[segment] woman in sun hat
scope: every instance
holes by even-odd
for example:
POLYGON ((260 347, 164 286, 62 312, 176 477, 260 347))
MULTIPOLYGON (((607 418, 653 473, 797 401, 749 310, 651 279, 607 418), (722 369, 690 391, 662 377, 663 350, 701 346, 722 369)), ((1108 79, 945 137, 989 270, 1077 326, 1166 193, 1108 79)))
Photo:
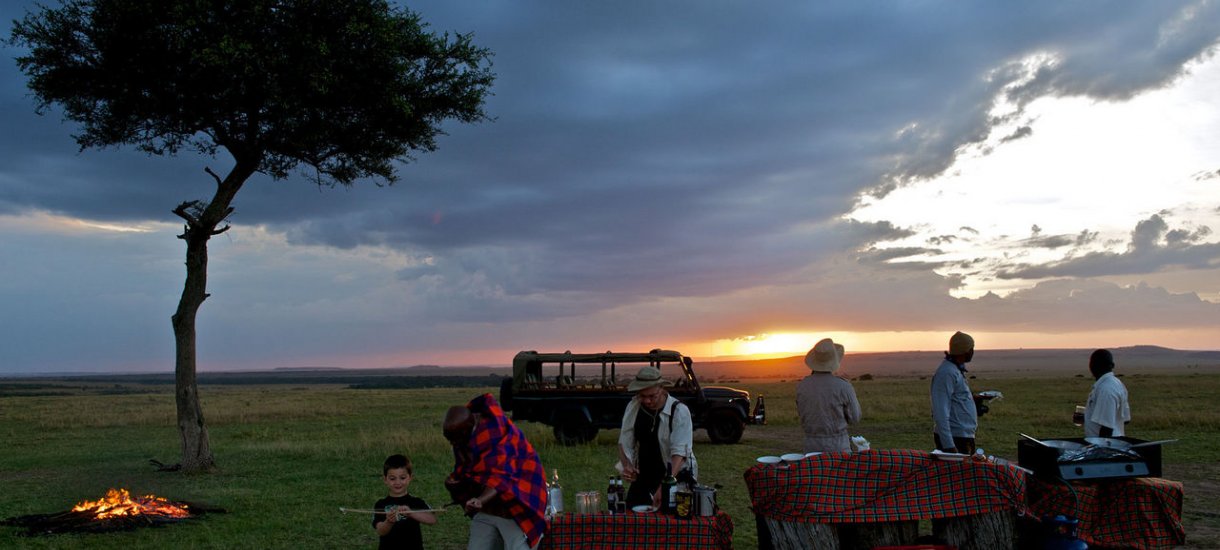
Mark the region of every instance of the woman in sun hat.
POLYGON ((848 425, 857 423, 861 417, 861 410, 851 383, 835 374, 839 370, 845 350, 843 346, 828 338, 819 341, 806 355, 805 364, 811 371, 810 375, 801 380, 796 390, 796 405, 804 435, 804 452, 829 452, 850 450, 850 441, 848 425))
POLYGON ((659 367, 647 366, 641 368, 627 390, 636 393, 624 412, 619 440, 619 462, 616 466, 622 473, 623 479, 631 483, 627 496, 628 506, 645 504, 656 506, 660 503, 660 485, 666 475, 676 475, 684 469, 690 469, 692 475, 697 476, 697 466, 692 446, 693 424, 689 409, 666 391, 673 384, 662 377, 659 367))

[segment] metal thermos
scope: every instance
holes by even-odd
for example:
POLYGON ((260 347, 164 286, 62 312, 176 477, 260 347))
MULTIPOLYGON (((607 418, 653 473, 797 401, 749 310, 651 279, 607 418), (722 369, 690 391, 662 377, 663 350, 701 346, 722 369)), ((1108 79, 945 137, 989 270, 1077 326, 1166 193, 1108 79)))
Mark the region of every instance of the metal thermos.
POLYGON ((701 485, 697 485, 694 489, 694 507, 695 515, 702 516, 711 516, 715 515, 717 509, 716 498, 716 489, 712 487, 701 485))

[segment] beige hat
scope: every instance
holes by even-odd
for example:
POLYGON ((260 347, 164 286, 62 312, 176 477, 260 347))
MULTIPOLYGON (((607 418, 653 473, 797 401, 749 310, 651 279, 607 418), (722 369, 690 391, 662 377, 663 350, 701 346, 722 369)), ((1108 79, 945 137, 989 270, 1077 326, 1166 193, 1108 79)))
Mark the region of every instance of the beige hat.
POLYGON ((842 358, 845 352, 845 348, 842 345, 834 343, 832 339, 827 338, 819 341, 815 345, 807 354, 805 358, 805 364, 814 372, 821 372, 834 373, 839 369, 842 358))
POLYGON ((671 382, 661 377, 661 373, 659 368, 651 366, 645 366, 640 369, 635 378, 628 386, 627 391, 634 392, 655 386, 659 386, 667 388, 673 386, 671 382))
POLYGON ((973 338, 967 334, 959 331, 953 334, 949 342, 949 355, 965 355, 974 349, 975 344, 973 338))

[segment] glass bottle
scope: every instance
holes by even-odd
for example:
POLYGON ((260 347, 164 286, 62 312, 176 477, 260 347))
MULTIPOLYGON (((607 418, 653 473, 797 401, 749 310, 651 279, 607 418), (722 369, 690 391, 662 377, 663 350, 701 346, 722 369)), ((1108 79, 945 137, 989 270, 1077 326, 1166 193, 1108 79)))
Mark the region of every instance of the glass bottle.
POLYGON ((622 478, 615 476, 614 481, 615 489, 616 493, 619 493, 619 513, 627 513, 627 489, 622 487, 622 478))
POLYGON ((670 473, 663 479, 661 487, 661 501, 663 510, 660 512, 671 515, 676 515, 676 504, 677 482, 674 475, 670 473))
POLYGON ((563 512, 563 495, 560 483, 557 469, 552 469, 552 481, 548 486, 548 506, 553 510, 554 514, 559 514, 563 512))
POLYGON ((606 493, 607 497, 607 509, 610 514, 614 514, 618 512, 618 504, 619 496, 615 480, 616 476, 610 476, 606 493))

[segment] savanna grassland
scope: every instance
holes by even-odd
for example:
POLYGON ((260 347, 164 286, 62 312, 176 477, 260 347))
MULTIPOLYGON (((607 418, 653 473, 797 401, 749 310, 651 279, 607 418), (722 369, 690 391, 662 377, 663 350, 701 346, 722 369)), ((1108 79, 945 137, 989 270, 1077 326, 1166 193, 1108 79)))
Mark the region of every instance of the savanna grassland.
MULTIPOLYGON (((98 498, 113 486, 221 508, 227 511, 173 525, 117 533, 26 537, 16 528, 0 526, 0 548, 374 548, 377 542, 368 515, 339 513, 339 506, 366 508, 385 493, 379 465, 388 454, 405 453, 413 459, 417 476, 410 491, 437 506, 448 500, 441 483, 453 462, 439 423, 447 406, 463 403, 482 390, 467 388, 356 390, 343 385, 202 386, 201 395, 219 472, 197 475, 155 471, 148 459, 174 462, 178 453, 172 386, 0 380, 0 518, 65 511, 81 500, 98 498)), ((1129 389, 1134 417, 1129 434, 1142 439, 1180 439, 1164 448, 1165 476, 1185 483, 1184 519, 1190 548, 1220 548, 1220 435, 1220 374, 1213 369, 1180 369, 1172 373, 1128 372, 1122 378, 1129 389)), ((742 474, 759 455, 800 451, 800 428, 794 412, 794 380, 729 384, 767 395, 769 424, 748 428, 740 445, 711 445, 702 431, 695 436, 703 483, 720 484, 719 503, 735 520, 734 542, 737 548, 754 548, 757 538, 742 474)), ((1073 405, 1083 402, 1093 381, 1074 372, 1016 377, 981 373, 970 383, 975 391, 994 389, 1005 394, 982 419, 978 443, 989 453, 1015 459, 1018 431, 1047 438, 1079 435, 1069 420, 1073 405)), ((926 378, 880 377, 854 382, 866 419, 852 431, 869 439, 874 448, 931 448, 926 378)), ((528 423, 521 426, 548 469, 558 468, 570 510, 575 491, 603 489, 614 468, 616 431, 602 431, 594 443, 575 447, 559 446, 546 426, 528 423)), ((469 521, 456 512, 445 512, 437 525, 422 528, 429 548, 464 548, 469 521)))

